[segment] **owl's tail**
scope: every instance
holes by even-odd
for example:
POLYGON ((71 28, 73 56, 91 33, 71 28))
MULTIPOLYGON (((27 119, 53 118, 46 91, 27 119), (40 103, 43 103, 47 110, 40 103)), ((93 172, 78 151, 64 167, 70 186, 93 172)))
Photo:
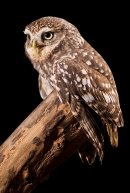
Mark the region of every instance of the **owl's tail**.
POLYGON ((81 125, 86 135, 90 141, 91 143, 94 147, 98 153, 101 164, 102 162, 102 161, 104 154, 103 150, 103 146, 98 137, 95 126, 93 123, 93 120, 92 122, 91 117, 84 116, 84 117, 80 122, 81 125))
POLYGON ((106 123, 106 126, 108 134, 110 138, 111 145, 117 147, 118 147, 118 132, 117 127, 114 123, 108 124, 110 123, 106 123))
POLYGON ((95 149, 99 156, 100 162, 102 162, 103 156, 103 144, 102 146, 103 141, 103 137, 99 130, 98 124, 96 123, 96 119, 94 119, 89 109, 89 107, 87 108, 85 104, 85 107, 83 102, 75 100, 75 99, 72 95, 70 98, 70 103, 71 111, 74 116, 80 124, 85 133, 87 138, 95 149))
POLYGON ((106 122, 106 127, 108 134, 110 138, 110 142, 112 146, 118 147, 118 127, 123 127, 124 126, 124 122, 122 113, 123 112, 119 111, 118 121, 116 123, 112 122, 114 123, 110 123, 106 122))
POLYGON ((119 116, 119 120, 117 124, 118 127, 123 127, 124 125, 124 121, 123 116, 121 111, 120 109, 119 116))

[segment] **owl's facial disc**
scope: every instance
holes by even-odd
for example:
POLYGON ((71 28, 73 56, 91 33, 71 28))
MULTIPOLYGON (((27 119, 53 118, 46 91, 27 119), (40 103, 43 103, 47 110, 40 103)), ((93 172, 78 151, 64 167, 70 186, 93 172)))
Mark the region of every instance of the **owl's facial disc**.
POLYGON ((54 34, 53 32, 45 32, 41 34, 41 40, 43 44, 37 44, 39 43, 34 40, 32 42, 32 47, 34 50, 34 52, 35 50, 37 54, 41 54, 40 53, 42 50, 45 45, 46 47, 46 43, 44 43, 48 41, 49 42, 52 38, 53 40, 54 34))
POLYGON ((44 27, 37 32, 33 33, 27 28, 25 29, 24 34, 26 34, 27 39, 26 42, 25 47, 27 55, 30 58, 34 61, 36 62, 40 62, 40 63, 44 61, 45 62, 48 58, 52 56, 52 54, 53 50, 57 50, 54 48, 57 48, 60 44, 60 43, 65 37, 67 32, 63 33, 63 30, 56 30, 52 28, 46 27, 44 27))

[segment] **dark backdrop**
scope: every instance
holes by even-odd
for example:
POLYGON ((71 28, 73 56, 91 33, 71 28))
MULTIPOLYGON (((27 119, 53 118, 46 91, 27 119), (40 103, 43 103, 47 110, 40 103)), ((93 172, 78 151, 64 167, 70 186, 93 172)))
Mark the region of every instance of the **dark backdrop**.
POLYGON ((64 18, 75 25, 79 30, 84 38, 102 55, 109 65, 113 73, 117 86, 125 122, 125 127, 119 129, 119 148, 112 148, 109 144, 105 148, 105 156, 103 160, 102 167, 97 158, 93 165, 83 164, 76 153, 53 171, 48 180, 37 187, 32 193, 40 192, 39 193, 47 191, 49 192, 53 191, 58 193, 63 192, 67 192, 79 190, 81 192, 88 192, 89 191, 94 192, 94 190, 104 192, 105 190, 113 192, 123 187, 123 192, 126 192, 126 188, 128 188, 127 175, 129 179, 129 164, 128 160, 129 146, 129 127, 128 123, 129 113, 129 77, 128 73, 130 63, 128 59, 129 55, 129 37, 128 28, 129 24, 128 19, 127 5, 124 3, 113 4, 104 0, 103 4, 98 2, 98 3, 87 1, 76 1, 72 2, 62 1, 58 2, 54 1, 20 1, 18 2, 5 2, 5 5, 1 6, 1 57, 1 123, 0 144, 2 144, 6 139, 15 129, 31 112, 42 100, 39 95, 37 83, 38 74, 33 68, 30 62, 26 57, 24 51, 24 47, 25 37, 23 33, 25 26, 34 20, 44 16, 55 16, 64 18))

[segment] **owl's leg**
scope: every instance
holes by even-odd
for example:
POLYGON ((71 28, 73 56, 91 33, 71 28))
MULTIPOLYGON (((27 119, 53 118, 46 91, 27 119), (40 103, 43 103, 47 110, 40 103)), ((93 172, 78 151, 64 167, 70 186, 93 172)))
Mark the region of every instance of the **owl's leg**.
POLYGON ((91 115, 91 114, 86 111, 85 110, 84 106, 82 105, 81 101, 77 101, 72 95, 70 98, 70 105, 71 111, 74 116, 80 124, 82 127, 85 133, 88 138, 92 143, 93 147, 94 146, 98 153, 100 160, 101 162, 103 158, 103 148, 102 144, 99 139, 97 134, 96 129, 97 124, 94 124, 94 120, 91 115))

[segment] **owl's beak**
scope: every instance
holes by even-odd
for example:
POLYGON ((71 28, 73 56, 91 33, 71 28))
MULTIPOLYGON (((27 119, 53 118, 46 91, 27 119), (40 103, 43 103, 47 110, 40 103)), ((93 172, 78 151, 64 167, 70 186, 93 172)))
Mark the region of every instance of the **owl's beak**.
POLYGON ((44 46, 38 45, 36 41, 33 41, 32 43, 32 47, 34 50, 34 52, 35 50, 38 55, 41 51, 43 47, 44 46))
POLYGON ((35 51, 36 51, 36 47, 37 47, 36 41, 33 41, 32 43, 32 47, 34 50, 35 51))

